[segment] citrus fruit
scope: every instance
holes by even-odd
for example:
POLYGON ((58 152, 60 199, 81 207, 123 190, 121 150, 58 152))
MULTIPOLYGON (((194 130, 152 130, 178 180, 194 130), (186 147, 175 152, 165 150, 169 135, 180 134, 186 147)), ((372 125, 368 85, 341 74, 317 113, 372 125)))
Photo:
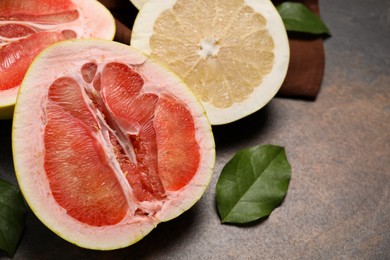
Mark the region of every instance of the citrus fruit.
POLYGON ((124 247, 136 242, 147 234, 159 223, 176 217, 191 207, 202 195, 210 180, 215 161, 215 146, 210 124, 201 104, 183 82, 173 73, 129 46, 112 41, 92 39, 79 39, 59 42, 49 47, 39 54, 28 70, 21 86, 14 112, 12 136, 13 154, 16 176, 22 192, 31 209, 44 224, 63 238, 81 247, 104 250, 124 247))
POLYGON ((248 115, 260 109, 274 97, 284 80, 287 71, 289 60, 289 46, 286 31, 280 16, 272 3, 268 0, 148 0, 140 10, 136 18, 132 32, 131 45, 163 63, 183 79, 203 104, 211 123, 215 125, 230 123, 248 115))
POLYGON ((95 0, 0 0, 0 119, 11 118, 19 87, 26 71, 35 56, 46 47, 56 42, 71 38, 96 38, 113 39, 115 32, 115 22, 110 12, 99 2, 95 0))

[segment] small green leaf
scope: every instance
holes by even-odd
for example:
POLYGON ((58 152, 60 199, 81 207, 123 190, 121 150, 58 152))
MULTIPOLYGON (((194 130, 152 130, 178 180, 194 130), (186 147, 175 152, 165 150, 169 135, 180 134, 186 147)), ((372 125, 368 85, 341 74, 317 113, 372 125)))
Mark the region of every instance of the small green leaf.
POLYGON ((320 18, 320 17, 315 14, 310 10, 302 3, 290 2, 284 2, 276 7, 283 21, 287 31, 301 32, 305 33, 318 34, 326 34, 331 35, 329 30, 320 18))
POLYGON ((26 215, 27 211, 24 203, 23 198, 18 188, 14 185, 5 181, 0 180, 0 250, 3 250, 8 253, 8 255, 12 257, 15 252, 24 229, 26 215))
POLYGON ((221 173, 216 188, 216 200, 217 206, 222 222, 235 223, 246 223, 254 221, 266 216, 270 215, 273 210, 281 204, 287 192, 291 176, 291 167, 286 157, 285 150, 283 147, 272 145, 263 145, 241 150, 226 164, 221 173))

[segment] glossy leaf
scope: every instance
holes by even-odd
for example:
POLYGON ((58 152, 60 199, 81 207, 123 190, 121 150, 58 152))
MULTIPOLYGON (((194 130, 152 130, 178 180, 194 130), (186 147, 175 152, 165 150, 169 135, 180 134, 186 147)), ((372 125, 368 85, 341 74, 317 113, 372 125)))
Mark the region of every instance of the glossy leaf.
POLYGON ((283 21, 287 31, 300 32, 314 34, 326 34, 330 35, 330 31, 318 15, 315 14, 310 10, 302 3, 290 2, 285 2, 280 4, 276 7, 283 21))
POLYGON ((270 215, 273 210, 281 204, 287 192, 291 175, 291 167, 288 161, 283 147, 272 145, 263 145, 241 150, 226 164, 221 173, 216 188, 216 201, 218 210, 223 223, 246 223, 254 221, 266 216, 270 215))
POLYGON ((8 255, 12 257, 14 255, 25 226, 26 208, 21 194, 18 188, 14 185, 5 181, 0 180, 0 249, 5 251, 8 255))

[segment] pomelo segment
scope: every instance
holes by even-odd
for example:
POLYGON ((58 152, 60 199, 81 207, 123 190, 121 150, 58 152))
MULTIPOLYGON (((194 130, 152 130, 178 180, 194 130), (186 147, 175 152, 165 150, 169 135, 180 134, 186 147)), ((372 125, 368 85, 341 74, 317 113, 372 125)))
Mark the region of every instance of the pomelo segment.
POLYGON ((45 48, 54 43, 60 41, 73 38, 92 38, 113 39, 115 32, 115 22, 109 11, 99 2, 95 0, 2 0, 0 3, 0 119, 7 119, 12 117, 13 109, 19 87, 28 68, 35 56, 45 48))
POLYGON ((28 204, 40 220, 61 237, 82 247, 103 250, 125 247, 136 242, 147 234, 159 223, 176 217, 191 207, 203 194, 210 180, 215 161, 215 147, 210 124, 200 103, 183 82, 174 74, 131 47, 119 43, 101 40, 84 39, 65 41, 52 45, 39 54, 30 67, 23 81, 15 108, 12 136, 14 162, 17 179, 28 204))
POLYGON ((176 73, 190 88, 201 101, 212 124, 216 125, 229 123, 240 119, 262 108, 275 96, 283 82, 287 71, 289 60, 289 46, 285 27, 279 14, 270 0, 148 0, 139 11, 133 26, 131 41, 131 46, 141 50, 154 59, 159 61, 176 73))

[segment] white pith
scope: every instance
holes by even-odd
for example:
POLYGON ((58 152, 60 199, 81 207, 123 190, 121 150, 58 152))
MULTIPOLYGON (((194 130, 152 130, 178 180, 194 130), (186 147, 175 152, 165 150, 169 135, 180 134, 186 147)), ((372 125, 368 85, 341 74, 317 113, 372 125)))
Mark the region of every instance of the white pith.
MULTIPOLYGON (((113 39, 115 32, 115 20, 107 8, 97 0, 71 0, 76 5, 79 12, 79 19, 68 23, 58 24, 44 24, 36 22, 20 21, 4 21, 0 20, 0 25, 4 25, 10 23, 15 24, 28 25, 40 31, 51 31, 72 30, 77 33, 77 38, 90 38, 113 39)), ((18 86, 11 89, 0 91, 0 119, 8 118, 12 117, 13 108, 16 101, 18 91, 20 86, 18 86)), ((0 43, 0 48, 6 44, 12 41, 27 37, 27 36, 19 38, 13 38, 10 40, 0 36, 4 43, 0 43)))
POLYGON ((199 53, 200 57, 204 58, 216 56, 218 53, 220 47, 215 39, 211 38, 206 38, 200 42, 200 48, 199 53))
MULTIPOLYGON (((267 0, 244 0, 244 3, 263 16, 267 20, 266 28, 272 36, 275 45, 274 52, 275 56, 274 61, 274 65, 270 73, 263 78, 262 82, 259 86, 254 88, 254 90, 245 101, 235 103, 231 106, 227 108, 219 108, 207 102, 202 102, 211 124, 216 125, 224 124, 232 122, 251 114, 264 106, 275 96, 283 82, 287 71, 289 60, 289 43, 284 25, 277 11, 271 1, 267 0)), ((142 7, 138 14, 133 27, 131 42, 132 46, 150 55, 152 51, 149 41, 154 32, 154 24, 158 17, 165 11, 173 8, 178 0, 148 0, 142 7)), ((212 39, 212 35, 206 35, 203 42, 199 42, 206 47, 206 51, 199 51, 200 57, 211 56, 218 58, 218 51, 219 45, 211 44, 204 44, 208 39, 212 39)))
MULTIPOLYGON (((160 222, 169 220, 176 217, 189 208, 201 197, 210 180, 215 160, 215 151, 212 133, 203 109, 194 96, 176 76, 128 46, 118 43, 100 40, 78 40, 67 41, 53 45, 40 54, 29 69, 23 82, 15 109, 12 136, 15 171, 19 184, 28 204, 41 221, 56 233, 65 239, 82 247, 105 250, 124 247, 136 242, 147 234, 160 222), (189 183, 179 191, 166 193, 169 199, 158 202, 146 202, 141 205, 130 205, 127 216, 117 225, 104 227, 92 227, 75 220, 67 215, 64 209, 60 207, 51 195, 43 165, 44 161, 43 131, 45 119, 44 108, 47 101, 47 91, 52 82, 58 78, 69 76, 81 81, 79 70, 83 64, 91 61, 100 64, 111 62, 119 62, 130 65, 144 77, 146 88, 158 93, 168 92, 186 101, 187 105, 193 113, 195 126, 197 130, 196 137, 200 147, 201 158, 198 172, 189 183), (158 212, 148 217, 133 214, 137 206, 153 210, 161 208, 158 212)), ((129 189, 128 185, 122 180, 122 188, 129 189)), ((129 204, 134 200, 129 196, 129 204)))

